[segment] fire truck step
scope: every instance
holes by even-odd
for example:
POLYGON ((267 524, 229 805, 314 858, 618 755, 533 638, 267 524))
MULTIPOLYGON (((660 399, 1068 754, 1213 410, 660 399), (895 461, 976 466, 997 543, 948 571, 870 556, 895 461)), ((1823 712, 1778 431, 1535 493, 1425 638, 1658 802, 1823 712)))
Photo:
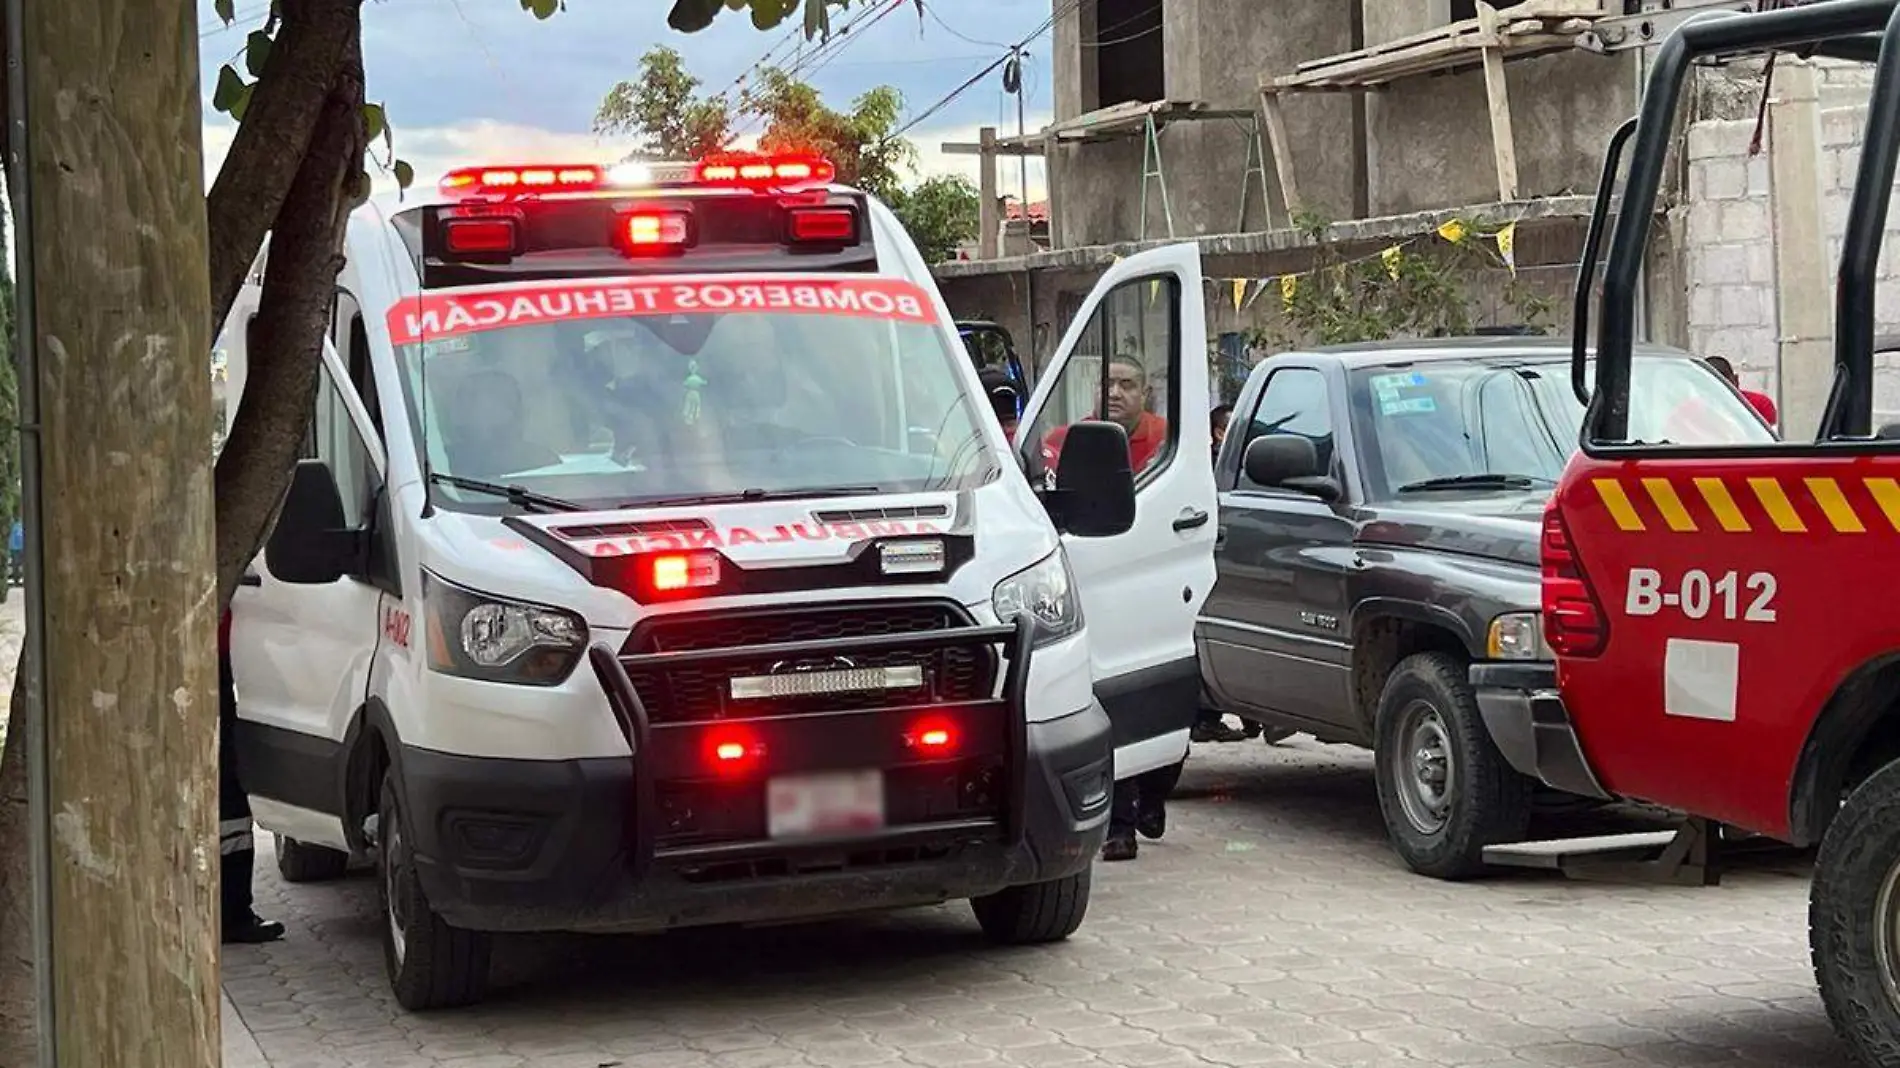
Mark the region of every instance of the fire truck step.
POLYGON ((1677 829, 1548 840, 1490 846, 1483 851, 1483 859, 1494 866, 1558 871, 1573 879, 1661 883, 1690 886, 1714 886, 1720 882, 1720 866, 1715 860, 1722 844, 1720 828, 1709 821, 1693 817, 1678 825, 1677 829))
POLYGON ((1652 859, 1673 841, 1677 831, 1656 831, 1526 842, 1489 846, 1484 849, 1483 858, 1486 863, 1500 866, 1562 871, 1581 859, 1594 862, 1617 861, 1636 861, 1652 859))

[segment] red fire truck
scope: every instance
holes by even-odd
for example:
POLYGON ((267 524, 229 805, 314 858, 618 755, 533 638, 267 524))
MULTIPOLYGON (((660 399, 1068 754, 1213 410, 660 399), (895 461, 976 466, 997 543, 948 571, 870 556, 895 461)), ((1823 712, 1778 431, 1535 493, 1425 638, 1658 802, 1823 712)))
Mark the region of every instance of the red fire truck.
POLYGON ((1593 268, 1580 271, 1573 385, 1588 407, 1580 444, 1545 515, 1543 534, 1543 621, 1551 663, 1475 666, 1486 718, 1523 727, 1519 769, 1574 792, 1648 801, 1698 816, 1676 840, 1673 860, 1713 857, 1708 848, 1743 833, 1820 849, 1811 896, 1811 946, 1820 989, 1836 1028, 1869 1065, 1900 1065, 1900 615, 1891 599, 1900 591, 1900 443, 1872 428, 1876 272, 1900 147, 1900 24, 1895 0, 1824 0, 1795 8, 1696 16, 1658 48, 1640 114, 1613 137, 1583 262, 1595 265, 1623 149, 1630 160, 1604 263, 1594 361, 1584 344, 1593 268), (1875 64, 1875 81, 1838 270, 1833 387, 1817 436, 1811 442, 1708 443, 1667 432, 1658 400, 1641 389, 1641 357, 1633 358, 1637 285, 1686 77, 1698 62, 1764 51, 1828 56, 1875 64))

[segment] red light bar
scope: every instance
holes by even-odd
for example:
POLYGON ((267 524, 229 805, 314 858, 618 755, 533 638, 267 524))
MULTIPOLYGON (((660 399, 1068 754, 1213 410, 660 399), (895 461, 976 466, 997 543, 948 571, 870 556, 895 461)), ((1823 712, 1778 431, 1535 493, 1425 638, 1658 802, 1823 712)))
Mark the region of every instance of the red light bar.
POLYGON ((602 168, 592 165, 556 165, 548 166, 473 167, 457 169, 444 176, 439 185, 443 195, 460 198, 482 196, 526 196, 567 193, 584 193, 597 191, 605 184, 602 168))
POLYGON ((727 155, 708 159, 699 165, 696 177, 701 184, 781 187, 829 184, 835 177, 835 167, 821 157, 806 155, 727 155))
POLYGON ((849 208, 826 208, 822 209, 794 209, 788 212, 789 239, 794 243, 845 245, 853 243, 857 237, 857 213, 849 208))

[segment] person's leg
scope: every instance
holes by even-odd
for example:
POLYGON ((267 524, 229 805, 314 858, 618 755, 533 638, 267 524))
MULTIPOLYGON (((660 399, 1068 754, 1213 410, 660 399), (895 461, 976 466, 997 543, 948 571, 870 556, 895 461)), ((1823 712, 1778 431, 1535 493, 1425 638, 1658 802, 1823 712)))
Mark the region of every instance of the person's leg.
POLYGON ((219 779, 220 880, 223 942, 254 944, 274 941, 284 934, 283 924, 260 919, 254 912, 252 883, 255 854, 252 818, 247 795, 239 781, 235 745, 236 721, 236 700, 228 658, 220 654, 219 690, 220 712, 219 779))
POLYGON ((1137 853, 1136 830, 1141 804, 1139 777, 1116 781, 1114 786, 1110 812, 1108 836, 1102 851, 1103 861, 1133 860, 1137 853))
POLYGON ((1215 709, 1202 707, 1191 732, 1191 741, 1204 743, 1240 741, 1249 737, 1245 731, 1236 729, 1227 725, 1221 712, 1215 709))
POLYGON ((1138 775, 1132 780, 1137 786, 1137 806, 1136 827, 1141 835, 1152 840, 1162 838, 1166 829, 1166 801, 1179 777, 1177 767, 1167 766, 1138 775))

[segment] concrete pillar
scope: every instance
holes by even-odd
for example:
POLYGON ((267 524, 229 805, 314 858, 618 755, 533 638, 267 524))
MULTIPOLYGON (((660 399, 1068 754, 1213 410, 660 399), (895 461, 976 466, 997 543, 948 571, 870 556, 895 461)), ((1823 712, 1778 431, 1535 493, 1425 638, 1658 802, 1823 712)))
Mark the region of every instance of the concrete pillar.
POLYGON ((1769 140, 1778 319, 1779 412, 1782 436, 1789 441, 1812 440, 1824 410, 1833 377, 1832 329, 1834 265, 1828 262, 1826 228, 1821 199, 1822 131, 1817 74, 1813 64, 1781 55, 1773 72, 1773 94, 1769 107, 1769 140))

